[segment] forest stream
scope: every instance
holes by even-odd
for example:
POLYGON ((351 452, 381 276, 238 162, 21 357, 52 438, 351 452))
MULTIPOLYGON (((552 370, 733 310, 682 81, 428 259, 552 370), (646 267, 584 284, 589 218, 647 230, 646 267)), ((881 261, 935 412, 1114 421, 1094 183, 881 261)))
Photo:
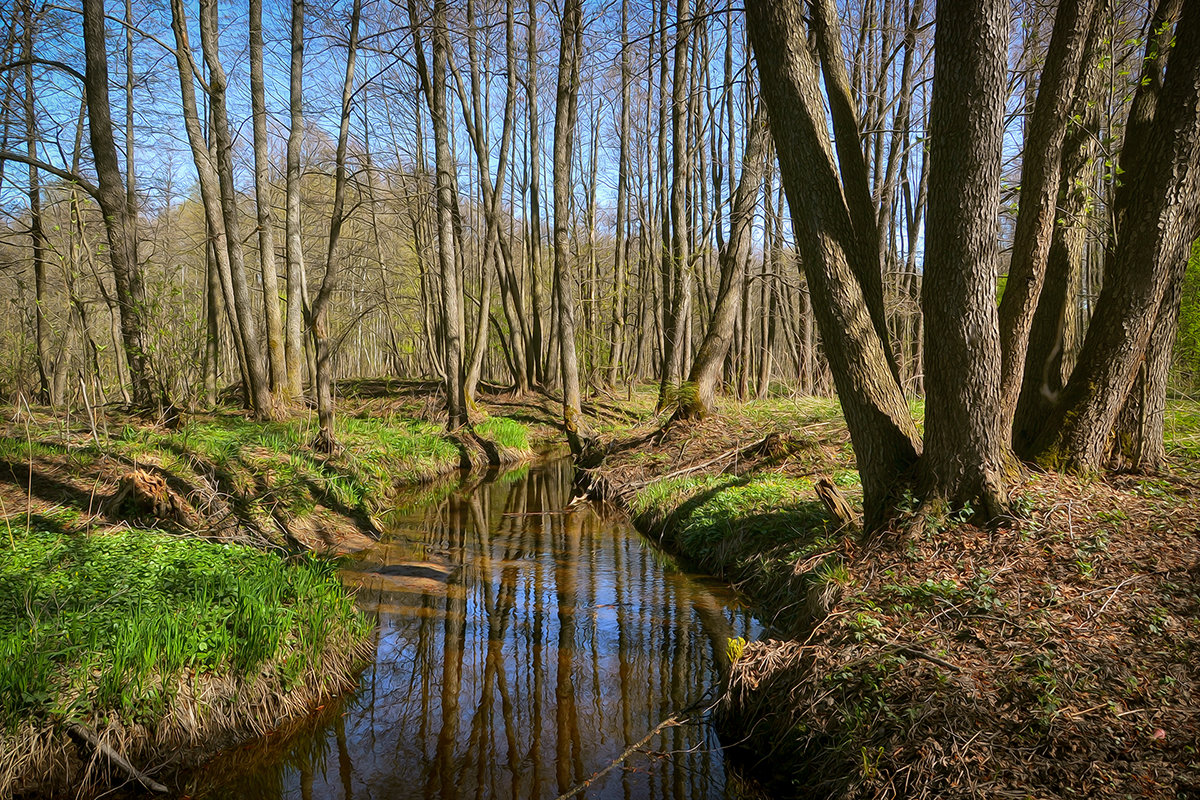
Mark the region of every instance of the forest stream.
MULTIPOLYGON (((266 798, 556 798, 602 770, 665 719, 712 696, 732 638, 752 638, 761 627, 726 586, 687 573, 638 534, 621 514, 585 503, 570 505, 572 469, 569 459, 480 476, 467 474, 418 496, 391 516, 388 534, 349 563, 343 578, 358 589, 360 606, 378 617, 376 658, 363 673, 359 690, 338 706, 326 708, 300 731, 259 740, 210 762, 188 781, 192 796, 266 798)), ((703 720, 665 728, 639 750, 587 787, 588 798, 726 798, 747 796, 746 782, 730 774, 713 730, 703 720)))

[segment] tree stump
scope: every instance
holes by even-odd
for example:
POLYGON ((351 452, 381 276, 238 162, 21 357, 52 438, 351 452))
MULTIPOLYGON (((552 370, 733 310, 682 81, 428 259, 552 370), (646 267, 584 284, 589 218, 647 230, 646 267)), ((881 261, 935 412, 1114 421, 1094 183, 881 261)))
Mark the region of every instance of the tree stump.
POLYGON ((131 519, 153 519, 173 522, 184 527, 191 527, 192 520, 185 503, 170 488, 164 477, 141 469, 135 469, 121 478, 119 489, 108 503, 108 513, 112 516, 131 519))
POLYGON ((815 492, 826 508, 831 518, 837 523, 838 529, 842 529, 854 525, 856 517, 850 504, 829 478, 823 477, 815 483, 815 492))

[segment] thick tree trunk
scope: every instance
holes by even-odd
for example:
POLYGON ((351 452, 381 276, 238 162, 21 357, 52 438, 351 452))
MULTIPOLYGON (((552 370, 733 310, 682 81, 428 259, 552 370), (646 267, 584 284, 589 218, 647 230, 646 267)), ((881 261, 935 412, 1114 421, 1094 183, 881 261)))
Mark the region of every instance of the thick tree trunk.
MULTIPOLYGON (((1177 272, 1185 269, 1188 245, 1197 237, 1200 184, 1200 3, 1184 3, 1165 77, 1150 121, 1143 126, 1132 119, 1127 131, 1122 167, 1124 175, 1116 211, 1116 241, 1105 270, 1105 280, 1076 366, 1033 449, 1035 459, 1044 466, 1088 471, 1100 469, 1114 424, 1145 355, 1157 319, 1168 319, 1163 304, 1171 301, 1170 288, 1177 272)), ((1143 82, 1142 91, 1152 82, 1148 76, 1143 82)), ((1145 63, 1154 70, 1152 58, 1145 63)))
POLYGON ((1103 39, 1096 24, 1092 30, 1080 71, 1071 116, 1063 147, 1055 225, 1048 254, 1045 279, 1032 322, 1022 377, 1022 384, 1012 428, 1012 445, 1018 456, 1025 458, 1041 425, 1067 380, 1082 338, 1078 309, 1084 252, 1100 134, 1100 94, 1103 73, 1096 62, 1103 39))
POLYGON ((747 3, 748 34, 760 69, 762 88, 797 240, 821 334, 852 439, 863 484, 865 522, 870 529, 882 525, 889 513, 895 487, 916 461, 920 442, 906 402, 891 368, 886 345, 872 323, 863 288, 850 263, 851 250, 874 252, 872 240, 867 248, 857 247, 855 232, 835 167, 815 64, 806 46, 800 7, 784 0, 753 0, 747 3))
POLYGON ((127 199, 116 151, 109 98, 104 6, 103 0, 83 0, 83 34, 85 53, 85 89, 88 99, 89 136, 97 177, 96 198, 104 218, 120 317, 121 338, 130 373, 133 405, 147 410, 154 402, 145 320, 146 306, 141 270, 136 258, 136 221, 129 216, 127 199))
POLYGON ((877 247, 878 236, 875 205, 872 197, 863 150, 863 141, 845 62, 838 26, 838 11, 834 0, 812 0, 811 5, 811 24, 821 64, 825 93, 829 100, 836 152, 847 206, 855 232, 855 251, 849 261, 861 287, 870 316, 894 375, 898 378, 898 371, 889 341, 884 305, 882 277, 882 262, 877 247))
POLYGON ((926 427, 925 452, 921 462, 921 487, 928 503, 946 502, 955 509, 971 504, 988 519, 1000 514, 1007 504, 1004 475, 1010 458, 999 415, 999 380, 1000 351, 995 294, 998 260, 998 228, 1009 21, 1007 0, 940 3, 936 9, 935 58, 929 133, 930 182, 922 303, 925 319, 926 427))
POLYGON ((1163 469, 1166 462, 1164 431, 1166 394, 1173 348, 1178 327, 1184 269, 1178 269, 1171 277, 1147 346, 1145 357, 1116 422, 1106 464, 1111 469, 1151 474, 1163 469))

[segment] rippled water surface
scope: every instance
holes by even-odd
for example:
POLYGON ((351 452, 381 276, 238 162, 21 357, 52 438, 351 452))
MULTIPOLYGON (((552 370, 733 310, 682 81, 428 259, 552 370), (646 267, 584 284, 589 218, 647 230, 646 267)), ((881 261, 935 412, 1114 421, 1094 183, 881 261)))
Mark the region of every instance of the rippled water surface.
MULTIPOLYGON (((377 654, 356 695, 325 710, 298 732, 253 743, 205 767, 193 786, 198 796, 272 798, 554 798, 595 774, 674 712, 697 702, 714 683, 730 637, 753 635, 758 625, 726 589, 681 572, 671 560, 650 547, 621 516, 581 503, 570 506, 570 463, 561 461, 497 475, 458 478, 407 497, 390 534, 355 560, 344 579, 359 588, 360 605, 379 617, 377 654)), ((588 787, 587 798, 720 798, 741 796, 727 772, 714 736, 705 724, 667 728, 627 761, 588 787)))

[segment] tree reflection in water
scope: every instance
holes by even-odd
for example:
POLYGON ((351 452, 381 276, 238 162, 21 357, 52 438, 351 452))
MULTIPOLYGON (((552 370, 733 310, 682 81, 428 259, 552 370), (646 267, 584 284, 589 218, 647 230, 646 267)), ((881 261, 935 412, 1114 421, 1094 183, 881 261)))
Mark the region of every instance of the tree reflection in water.
MULTIPOLYGON (((586 505, 568 508, 572 466, 563 460, 506 474, 467 477, 446 497, 444 491, 396 515, 392 533, 347 569, 346 581, 360 587, 360 604, 379 618, 377 659, 364 673, 360 693, 296 734, 271 738, 214 762, 191 779, 193 795, 270 798, 553 798, 597 772, 666 717, 698 700, 714 682, 730 636, 752 636, 759 627, 727 590, 689 577, 654 550, 620 517, 586 505)), ((669 728, 637 754, 587 789, 588 798, 719 798, 736 796, 712 731, 698 724, 669 728)))

